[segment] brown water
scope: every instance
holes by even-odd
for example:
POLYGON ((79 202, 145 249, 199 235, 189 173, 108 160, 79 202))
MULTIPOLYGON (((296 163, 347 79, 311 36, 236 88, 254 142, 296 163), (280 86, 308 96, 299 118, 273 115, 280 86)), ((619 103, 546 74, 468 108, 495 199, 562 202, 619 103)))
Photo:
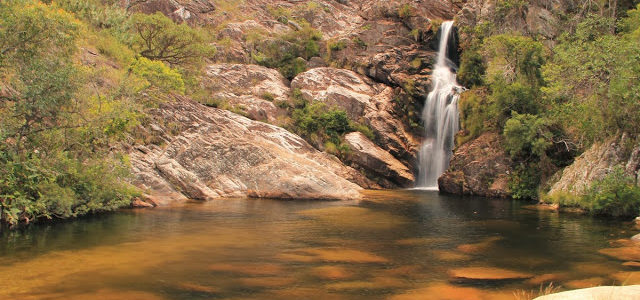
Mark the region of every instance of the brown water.
POLYGON ((496 267, 553 278, 555 286, 571 287, 617 283, 612 274, 632 268, 598 253, 599 249, 610 247, 610 241, 631 236, 630 225, 622 222, 535 210, 513 201, 443 196, 435 192, 388 191, 368 192, 365 201, 355 202, 281 201, 276 200, 230 199, 147 210, 131 210, 61 223, 31 226, 21 230, 3 230, 0 240, 0 299, 388 299, 487 299, 517 299, 513 294, 539 288, 541 280, 520 280, 495 283, 460 284, 450 281, 448 271, 461 267, 496 267))

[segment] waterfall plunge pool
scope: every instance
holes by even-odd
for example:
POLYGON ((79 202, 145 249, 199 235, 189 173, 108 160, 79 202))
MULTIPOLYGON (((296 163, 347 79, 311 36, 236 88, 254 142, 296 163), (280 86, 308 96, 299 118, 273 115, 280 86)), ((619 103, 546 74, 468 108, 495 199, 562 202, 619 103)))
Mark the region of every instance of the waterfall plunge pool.
POLYGON ((620 275, 633 269, 597 251, 622 238, 627 238, 635 233, 624 222, 536 210, 523 203, 507 200, 446 196, 430 191, 368 191, 363 202, 287 201, 260 199, 229 199, 144 210, 128 210, 65 222, 33 225, 19 230, 3 230, 0 251, 0 299, 416 299, 437 299, 441 296, 480 299, 515 299, 514 291, 538 290, 542 282, 553 281, 555 286, 570 288, 606 284, 620 284, 620 275), (496 282, 457 282, 450 277, 452 271, 467 267, 498 268, 530 274, 533 278, 496 282))

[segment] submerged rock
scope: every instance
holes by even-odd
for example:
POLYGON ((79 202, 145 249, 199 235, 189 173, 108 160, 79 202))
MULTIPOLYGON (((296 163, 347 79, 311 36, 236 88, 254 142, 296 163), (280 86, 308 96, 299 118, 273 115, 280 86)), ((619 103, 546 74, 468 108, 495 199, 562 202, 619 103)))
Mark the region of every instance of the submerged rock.
POLYGON ((438 179, 439 190, 442 192, 459 195, 474 195, 490 197, 507 197, 511 195, 508 186, 508 177, 511 171, 512 162, 503 149, 499 135, 494 133, 485 133, 476 139, 457 148, 451 160, 449 169, 438 179))
POLYGON ((498 268, 488 267, 467 267, 465 268, 458 268, 449 271, 449 275, 456 281, 494 281, 515 280, 532 278, 534 275, 532 274, 521 272, 498 268))
POLYGON ((301 138, 279 127, 251 120, 228 111, 203 106, 188 99, 161 104, 150 111, 152 132, 159 145, 150 145, 143 151, 136 148, 130 150, 130 157, 136 184, 161 204, 182 199, 206 199, 222 197, 241 196, 294 199, 359 199, 361 187, 357 183, 364 185, 369 181, 354 169, 344 166, 333 156, 317 151, 301 138))

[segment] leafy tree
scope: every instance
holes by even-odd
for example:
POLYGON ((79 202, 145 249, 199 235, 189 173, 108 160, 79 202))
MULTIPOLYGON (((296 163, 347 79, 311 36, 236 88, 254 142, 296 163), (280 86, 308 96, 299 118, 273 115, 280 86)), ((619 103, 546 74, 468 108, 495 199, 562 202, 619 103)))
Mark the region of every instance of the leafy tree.
POLYGON ((137 49, 142 56, 151 60, 157 60, 162 61, 171 65, 176 65, 185 67, 201 65, 203 58, 212 56, 215 52, 215 48, 211 47, 207 42, 206 37, 199 31, 190 27, 186 24, 177 24, 158 11, 157 13, 151 15, 143 14, 136 14, 132 16, 133 29, 136 34, 133 44, 134 48, 137 49))
POLYGON ((5 90, 11 91, 0 95, 0 159, 0 222, 15 224, 21 222, 30 222, 39 218, 72 217, 88 213, 111 210, 129 204, 136 191, 124 181, 129 173, 126 158, 109 151, 109 142, 134 123, 128 114, 130 109, 117 94, 106 96, 84 93, 84 87, 90 83, 89 71, 76 63, 75 54, 79 35, 83 27, 72 15, 51 4, 26 0, 4 1, 0 8, 0 72, 5 90))
POLYGON ((185 84, 180 73, 170 68, 160 61, 152 61, 144 57, 140 57, 134 61, 130 68, 133 73, 147 80, 149 85, 159 89, 165 93, 172 91, 175 91, 179 93, 185 93, 185 84))
POLYGON ((542 84, 542 78, 540 69, 544 62, 544 49, 541 43, 535 41, 531 38, 516 34, 500 34, 484 39, 483 52, 487 60, 487 83, 492 84, 497 81, 503 81, 509 84, 517 81, 534 86, 538 86, 542 84))
POLYGON ((514 113, 512 118, 507 121, 504 128, 503 135, 505 139, 505 148, 512 158, 539 158, 545 155, 545 152, 550 145, 548 136, 550 136, 545 120, 537 116, 529 114, 522 114, 514 113))

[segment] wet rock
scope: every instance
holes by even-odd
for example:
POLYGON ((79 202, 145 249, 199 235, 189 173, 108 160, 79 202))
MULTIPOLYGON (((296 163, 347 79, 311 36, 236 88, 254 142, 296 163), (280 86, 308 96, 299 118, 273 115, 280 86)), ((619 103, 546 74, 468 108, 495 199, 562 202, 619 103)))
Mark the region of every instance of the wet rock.
POLYGON ((640 268, 640 262, 632 261, 628 261, 630 262, 625 262, 621 265, 625 266, 637 268, 640 268))
POLYGON ((333 248, 312 248, 299 250, 300 252, 306 255, 313 256, 315 260, 332 262, 355 263, 385 263, 389 261, 385 258, 368 252, 353 249, 332 247, 333 248))
POLYGON ((599 250, 598 252, 613 258, 625 261, 636 261, 640 260, 640 247, 634 246, 628 246, 630 247, 608 248, 599 250))
POLYGON ((138 198, 137 198, 133 200, 131 205, 132 205, 133 208, 147 208, 154 207, 154 205, 150 203, 145 202, 138 198))
POLYGON ((389 298, 392 300, 420 300, 424 299, 437 300, 455 300, 459 299, 472 300, 500 300, 513 299, 514 297, 513 293, 509 292, 495 292, 472 287, 466 287, 442 283, 436 283, 423 288, 416 289, 407 291, 401 294, 395 295, 389 298))
POLYGON ((149 110, 152 124, 161 128, 175 128, 156 133, 162 141, 161 146, 148 147, 151 151, 146 153, 133 149, 129 153, 135 178, 134 183, 164 204, 189 198, 202 199, 237 196, 263 197, 293 199, 359 199, 361 189, 355 182, 369 182, 359 172, 343 165, 334 157, 316 150, 299 137, 279 127, 251 120, 228 111, 206 107, 185 98, 162 104, 157 108, 149 110))
POLYGON ((465 268, 459 268, 450 270, 449 273, 450 277, 455 281, 495 281, 518 280, 533 278, 533 274, 498 268, 488 267, 467 267, 465 268))
POLYGON ((618 272, 611 275, 612 278, 616 280, 616 284, 627 285, 633 285, 640 284, 640 271, 636 271, 632 272, 618 272))
POLYGON ((459 195, 475 195, 489 197, 510 197, 510 192, 508 186, 508 176, 512 171, 511 167, 512 163, 508 155, 504 152, 499 135, 494 133, 484 133, 480 137, 457 148, 451 160, 449 169, 438 179, 439 188, 441 192, 459 195))
POLYGON ((563 285, 571 289, 579 289, 592 287, 599 286, 604 284, 606 280, 604 278, 600 277, 592 277, 590 278, 574 280, 573 280, 563 283, 563 285))
POLYGON ((378 179, 378 182, 381 186, 389 188, 398 187, 408 187, 413 186, 414 177, 408 168, 390 154, 379 147, 372 142, 363 134, 359 132, 353 132, 345 135, 345 141, 349 146, 351 151, 348 160, 352 162, 357 168, 365 170, 365 174, 372 174, 373 179, 378 179))
POLYGON ((192 283, 186 282, 182 282, 184 283, 178 283, 176 286, 178 289, 191 292, 202 293, 211 294, 215 294, 220 292, 220 289, 214 287, 208 286, 192 283))
POLYGON ((503 239, 500 237, 490 237, 483 241, 477 243, 463 244, 456 247, 457 250, 464 253, 471 254, 477 254, 479 253, 488 251, 490 248, 494 247, 495 243, 496 242, 503 239))
POLYGON ((550 273, 546 274, 538 275, 526 281, 527 284, 538 287, 542 285, 547 285, 551 283, 557 283, 564 280, 567 276, 566 274, 558 273, 550 273))
POLYGON ((323 266, 317 267, 312 269, 312 274, 317 277, 324 279, 335 280, 342 279, 346 279, 354 276, 353 274, 343 267, 337 266, 323 266))
POLYGON ((630 286, 605 286, 582 289, 558 293, 539 297, 533 300, 572 300, 595 299, 625 299, 634 300, 640 299, 640 285, 632 285, 630 286))
POLYGON ((220 263, 208 265, 207 269, 211 271, 220 272, 226 272, 233 273, 256 276, 273 275, 277 275, 283 273, 284 269, 281 265, 264 263, 265 264, 242 264, 220 263))

